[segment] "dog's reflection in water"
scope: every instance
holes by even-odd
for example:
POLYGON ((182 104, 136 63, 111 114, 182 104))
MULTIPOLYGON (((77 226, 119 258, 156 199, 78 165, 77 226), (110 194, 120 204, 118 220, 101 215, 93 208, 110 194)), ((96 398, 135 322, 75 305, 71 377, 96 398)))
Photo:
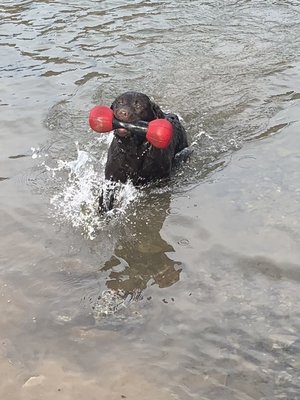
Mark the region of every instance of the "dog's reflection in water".
POLYGON ((156 285, 161 288, 165 288, 170 286, 179 281, 182 269, 180 261, 175 261, 167 255, 175 254, 173 247, 162 238, 160 233, 170 205, 170 195, 165 193, 164 194, 148 195, 147 202, 144 207, 139 207, 136 211, 133 223, 128 229, 127 234, 122 237, 117 244, 114 255, 105 264, 102 268, 102 271, 108 271, 108 276, 106 282, 107 288, 117 292, 122 293, 125 297, 129 295, 134 298, 138 298, 142 296, 144 290, 151 285, 156 285), (160 204, 155 210, 153 205, 158 203, 158 196, 160 204))

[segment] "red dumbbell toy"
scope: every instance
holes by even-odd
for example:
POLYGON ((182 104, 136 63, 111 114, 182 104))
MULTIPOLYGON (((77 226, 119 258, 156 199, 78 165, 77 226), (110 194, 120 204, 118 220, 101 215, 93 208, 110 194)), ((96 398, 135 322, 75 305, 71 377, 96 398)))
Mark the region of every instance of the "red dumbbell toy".
POLYGON ((142 121, 138 121, 134 123, 128 123, 120 121, 115 118, 112 109, 106 106, 96 106, 90 111, 89 118, 89 124, 92 129, 97 132, 102 133, 108 132, 114 129, 122 128, 138 134, 144 135, 147 141, 155 147, 161 149, 167 148, 171 143, 173 135, 173 127, 170 121, 166 119, 156 119, 149 122, 142 121))

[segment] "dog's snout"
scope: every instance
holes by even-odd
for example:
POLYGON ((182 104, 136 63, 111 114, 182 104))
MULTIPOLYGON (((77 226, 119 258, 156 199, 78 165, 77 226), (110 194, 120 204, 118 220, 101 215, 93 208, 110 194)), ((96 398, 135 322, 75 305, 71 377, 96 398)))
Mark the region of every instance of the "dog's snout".
POLYGON ((115 115, 117 118, 118 119, 125 122, 130 122, 131 116, 130 110, 129 109, 125 107, 118 108, 120 109, 115 110, 115 115))

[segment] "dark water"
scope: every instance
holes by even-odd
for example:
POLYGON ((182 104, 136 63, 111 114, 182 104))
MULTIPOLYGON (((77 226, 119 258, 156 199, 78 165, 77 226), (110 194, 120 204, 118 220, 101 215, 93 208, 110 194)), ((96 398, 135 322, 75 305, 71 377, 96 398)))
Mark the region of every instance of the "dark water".
POLYGON ((300 121, 300 5, 299 1, 153 1, 34 1, 3 1, 0 7, 0 108, 1 118, 0 177, 1 250, 0 255, 0 389, 1 399, 116 399, 300 399, 300 295, 300 233, 300 121), (110 104, 114 97, 126 90, 137 90, 147 93, 163 108, 180 114, 195 150, 191 162, 177 172, 167 187, 148 188, 139 192, 129 185, 121 189, 118 210, 111 218, 99 218, 95 210, 98 190, 103 186, 103 168, 109 138, 98 137, 89 130, 87 120, 89 109, 96 103, 110 104))

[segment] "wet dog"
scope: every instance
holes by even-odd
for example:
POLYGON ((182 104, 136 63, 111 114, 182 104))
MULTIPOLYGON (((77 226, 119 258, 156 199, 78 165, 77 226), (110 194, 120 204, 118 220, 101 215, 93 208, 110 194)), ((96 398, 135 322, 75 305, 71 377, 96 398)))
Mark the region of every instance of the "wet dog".
MULTIPOLYGON (((173 126, 173 136, 172 141, 166 149, 159 149, 152 146, 143 136, 137 135, 123 128, 114 130, 114 137, 109 148, 105 170, 105 179, 114 182, 126 183, 130 179, 135 186, 143 185, 153 181, 169 178, 173 166, 181 158, 187 158, 189 152, 184 152, 184 149, 188 148, 188 143, 186 131, 180 122, 177 115, 163 112, 158 105, 151 101, 145 94, 137 92, 126 92, 115 99, 111 106, 115 118, 123 122, 130 123, 142 120, 148 122, 160 118, 164 118, 170 121, 173 126)), ((107 211, 113 208, 114 198, 113 189, 100 195, 99 204, 99 208, 100 212, 107 211)))

